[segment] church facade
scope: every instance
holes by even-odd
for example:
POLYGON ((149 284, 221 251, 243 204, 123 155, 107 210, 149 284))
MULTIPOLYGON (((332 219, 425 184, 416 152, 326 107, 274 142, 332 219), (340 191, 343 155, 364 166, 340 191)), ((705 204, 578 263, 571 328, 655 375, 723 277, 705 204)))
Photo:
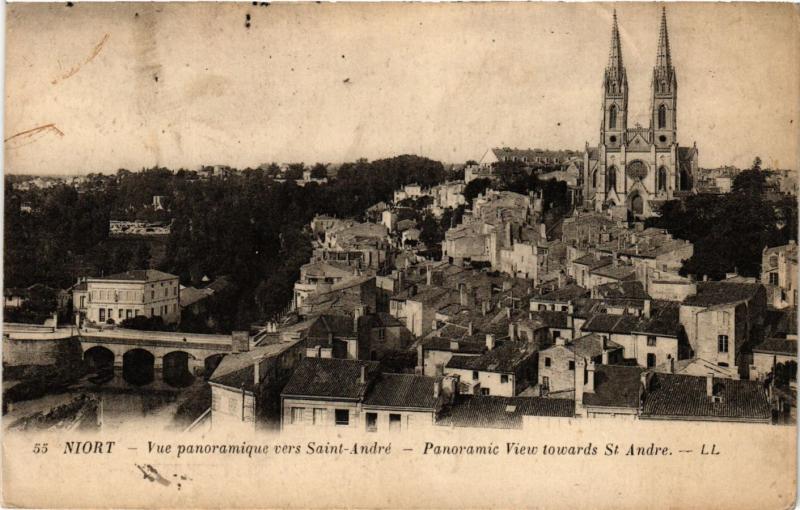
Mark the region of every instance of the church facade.
POLYGON ((636 123, 632 128, 628 124, 628 83, 623 59, 616 13, 614 13, 609 61, 603 81, 603 119, 601 123, 599 145, 593 148, 586 144, 583 169, 583 199, 585 207, 596 210, 612 209, 619 214, 641 218, 655 215, 661 203, 693 191, 693 177, 697 170, 698 151, 695 143, 692 147, 680 147, 677 142, 677 79, 675 69, 672 65, 666 19, 666 12, 662 10, 657 56, 651 83, 651 102, 649 128, 636 123))

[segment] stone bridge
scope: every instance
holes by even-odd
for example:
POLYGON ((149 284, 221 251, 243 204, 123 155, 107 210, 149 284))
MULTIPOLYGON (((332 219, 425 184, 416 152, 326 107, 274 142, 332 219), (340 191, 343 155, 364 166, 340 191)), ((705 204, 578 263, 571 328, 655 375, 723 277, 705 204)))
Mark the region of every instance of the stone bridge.
POLYGON ((133 330, 118 328, 103 329, 30 325, 5 323, 3 327, 4 345, 4 361, 13 364, 51 364, 63 361, 64 343, 78 341, 91 372, 107 372, 110 368, 121 369, 124 380, 134 385, 143 385, 154 381, 157 374, 161 374, 164 381, 173 386, 184 386, 196 376, 209 376, 226 354, 241 350, 248 350, 251 340, 247 332, 235 332, 230 335, 214 335, 133 330))

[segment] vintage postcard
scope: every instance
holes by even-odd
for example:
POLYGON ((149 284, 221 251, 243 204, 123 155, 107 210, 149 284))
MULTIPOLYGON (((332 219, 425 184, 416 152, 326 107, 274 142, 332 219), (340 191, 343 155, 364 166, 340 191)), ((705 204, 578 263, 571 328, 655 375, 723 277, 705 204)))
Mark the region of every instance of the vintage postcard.
POLYGON ((791 3, 65 3, 10 3, 6 8, 2 365, 2 502, 8 508, 658 508, 783 509, 795 506, 797 457, 798 165, 800 161, 800 9, 791 3))

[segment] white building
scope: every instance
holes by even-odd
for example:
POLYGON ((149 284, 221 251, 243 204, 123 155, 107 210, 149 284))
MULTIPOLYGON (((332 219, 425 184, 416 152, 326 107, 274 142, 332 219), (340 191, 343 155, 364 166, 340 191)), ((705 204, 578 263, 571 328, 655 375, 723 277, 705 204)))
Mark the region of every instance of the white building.
POLYGON ((180 321, 180 304, 179 277, 156 270, 134 270, 107 276, 86 279, 87 290, 86 319, 90 322, 102 324, 107 323, 118 323, 126 319, 141 315, 147 317, 160 316, 166 324, 180 321))

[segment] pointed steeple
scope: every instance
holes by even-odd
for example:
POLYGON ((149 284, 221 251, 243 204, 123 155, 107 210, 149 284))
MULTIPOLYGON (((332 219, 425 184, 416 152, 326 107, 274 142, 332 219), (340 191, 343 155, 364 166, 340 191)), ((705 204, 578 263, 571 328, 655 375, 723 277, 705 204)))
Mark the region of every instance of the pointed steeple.
POLYGON ((656 67, 662 68, 668 70, 672 67, 670 51, 665 7, 663 7, 660 28, 657 57, 656 67))
POLYGON ((613 20, 608 68, 612 70, 620 71, 623 67, 622 54, 616 11, 615 9, 613 12, 613 20))

